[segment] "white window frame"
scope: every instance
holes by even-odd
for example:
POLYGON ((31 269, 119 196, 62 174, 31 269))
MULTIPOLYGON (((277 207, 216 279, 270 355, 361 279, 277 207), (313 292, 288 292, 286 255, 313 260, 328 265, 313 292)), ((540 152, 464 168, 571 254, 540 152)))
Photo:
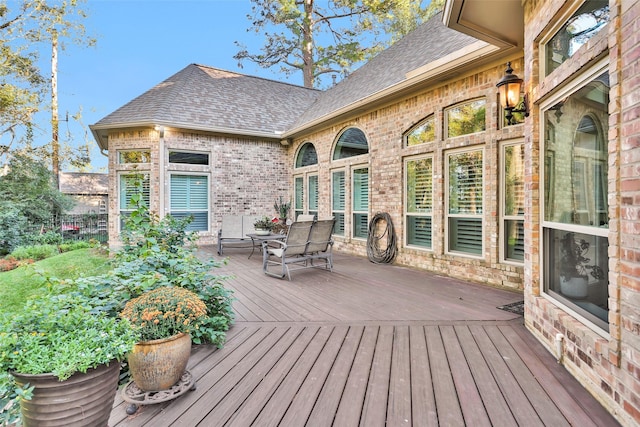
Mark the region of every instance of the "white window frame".
POLYGON ((360 215, 366 215, 368 225, 370 218, 370 212, 371 202, 370 198, 371 194, 371 167, 367 164, 359 164, 351 167, 350 173, 351 195, 351 205, 350 203, 351 211, 350 215, 351 223, 351 232, 350 234, 353 239, 362 240, 366 240, 366 237, 356 236, 356 225, 354 216, 357 214, 360 215), (367 169, 367 210, 356 210, 355 205, 356 200, 355 199, 355 171, 359 170, 362 169, 367 169))
POLYGON ((477 259, 483 259, 485 250, 485 228, 484 224, 485 210, 485 197, 486 193, 485 182, 484 169, 486 154, 484 146, 469 146, 463 148, 447 151, 444 155, 445 159, 444 163, 445 189, 449 189, 449 173, 450 157, 457 154, 471 152, 481 152, 482 156, 482 165, 481 170, 483 174, 482 179, 482 213, 478 214, 451 214, 449 209, 450 199, 449 192, 445 190, 445 210, 444 214, 445 222, 445 254, 477 259), (482 226, 480 239, 481 243, 481 247, 480 254, 476 255, 469 252, 457 251, 451 249, 450 238, 450 220, 454 218, 462 218, 479 219, 482 226))
POLYGON ((434 170, 435 162, 433 154, 429 154, 427 155, 423 155, 408 157, 404 159, 404 174, 403 185, 404 191, 403 212, 405 220, 404 246, 426 251, 433 251, 433 228, 434 192, 434 170), (409 163, 422 160, 431 160, 431 209, 427 212, 409 212, 408 209, 409 200, 408 181, 409 163), (409 217, 424 218, 429 218, 431 221, 431 227, 430 231, 431 237, 431 245, 427 247, 422 245, 412 244, 408 241, 409 231, 409 217))
MULTIPOLYGON (((506 232, 506 221, 521 221, 524 228, 524 212, 520 215, 508 215, 505 213, 506 201, 506 148, 509 147, 521 145, 524 147, 524 139, 520 138, 512 141, 503 142, 500 147, 500 211, 500 258, 503 263, 518 265, 523 265, 524 260, 520 261, 512 258, 507 258, 506 249, 506 241, 507 237, 506 232)), ((523 165, 523 180, 524 178, 524 163, 523 165)))
POLYGON ((147 175, 149 178, 149 199, 147 203, 147 208, 151 209, 151 202, 152 198, 151 191, 152 186, 151 181, 151 174, 149 170, 128 170, 126 171, 119 171, 117 174, 117 201, 118 209, 117 211, 118 215, 117 228, 119 232, 122 231, 122 226, 124 218, 123 213, 128 213, 133 212, 133 209, 127 209, 122 207, 121 199, 122 185, 122 180, 124 176, 147 175))
POLYGON ((347 209, 349 201, 348 174, 346 168, 331 169, 331 213, 334 218, 336 218, 336 227, 334 227, 334 231, 339 230, 339 224, 338 217, 342 215, 342 233, 333 233, 339 236, 346 237, 348 227, 347 222, 349 219, 347 213, 347 209), (342 209, 335 209, 334 187, 335 183, 334 179, 336 173, 342 173, 343 192, 342 209))
MULTIPOLYGON (((540 291, 542 296, 553 304, 563 309, 579 320, 592 331, 605 338, 609 339, 611 334, 589 318, 576 311, 570 306, 549 294, 545 280, 545 261, 546 255, 544 242, 545 228, 560 229, 564 231, 588 234, 596 237, 609 238, 609 228, 604 228, 581 225, 567 224, 546 220, 547 215, 545 211, 547 202, 545 195, 545 185, 546 181, 545 168, 541 168, 540 173, 539 199, 541 208, 539 232, 540 240, 540 255, 538 259, 540 275, 540 291)), ((539 128, 541 132, 546 132, 544 112, 559 102, 567 98, 588 83, 603 73, 608 72, 609 58, 607 57, 597 62, 563 86, 556 92, 540 103, 539 128)), ((541 141, 541 146, 539 152, 539 163, 544 166, 546 151, 546 141, 541 141)), ((551 147, 557 147, 559 141, 553 141, 551 147)))

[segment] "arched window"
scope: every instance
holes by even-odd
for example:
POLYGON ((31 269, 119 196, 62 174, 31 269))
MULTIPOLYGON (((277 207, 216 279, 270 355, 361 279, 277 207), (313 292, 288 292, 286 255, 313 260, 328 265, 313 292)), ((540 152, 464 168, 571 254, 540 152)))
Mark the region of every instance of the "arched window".
POLYGON ((333 160, 337 160, 362 155, 368 153, 368 144, 364 132, 357 128, 352 127, 346 129, 339 137, 334 150, 333 160))
POLYGON ((318 163, 316 150, 313 144, 309 142, 305 142, 301 147, 299 151, 296 159, 295 166, 297 168, 314 165, 318 163))

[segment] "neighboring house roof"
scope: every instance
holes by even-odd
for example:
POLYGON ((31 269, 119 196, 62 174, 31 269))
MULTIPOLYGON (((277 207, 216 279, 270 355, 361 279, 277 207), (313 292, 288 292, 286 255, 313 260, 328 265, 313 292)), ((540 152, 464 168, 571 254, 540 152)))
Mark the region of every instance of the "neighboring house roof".
MULTIPOLYGON (((91 127, 94 134, 101 129, 157 125, 226 133, 248 135, 278 139, 283 132, 290 127, 299 114, 310 106, 321 93, 320 91, 277 81, 244 75, 197 64, 192 64, 102 119, 91 127)), ((99 141, 101 146, 106 149, 106 140, 99 141)))
POLYGON ((70 195, 108 195, 108 173, 90 173, 68 172, 59 172, 59 188, 60 192, 70 195))

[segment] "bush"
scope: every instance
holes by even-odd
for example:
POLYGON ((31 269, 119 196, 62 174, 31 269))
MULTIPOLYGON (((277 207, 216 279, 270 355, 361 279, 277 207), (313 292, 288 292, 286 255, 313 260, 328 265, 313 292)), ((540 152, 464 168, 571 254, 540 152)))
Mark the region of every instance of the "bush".
POLYGON ((58 245, 63 243, 63 238, 61 234, 55 231, 50 231, 43 233, 35 233, 25 236, 25 242, 31 245, 42 245, 46 244, 53 245, 58 245))
POLYGON ((18 209, 6 203, 4 204, 0 204, 0 255, 4 255, 9 253, 18 246, 23 243, 23 230, 25 230, 27 225, 27 219, 21 215, 18 209))
POLYGON ((10 255, 14 258, 18 260, 24 260, 29 259, 36 260, 40 260, 59 254, 58 246, 54 245, 33 245, 31 246, 20 246, 13 250, 10 255))
POLYGON ((69 242, 58 245, 58 248, 61 253, 81 249, 89 248, 93 246, 90 242, 82 241, 77 241, 73 242, 69 242))

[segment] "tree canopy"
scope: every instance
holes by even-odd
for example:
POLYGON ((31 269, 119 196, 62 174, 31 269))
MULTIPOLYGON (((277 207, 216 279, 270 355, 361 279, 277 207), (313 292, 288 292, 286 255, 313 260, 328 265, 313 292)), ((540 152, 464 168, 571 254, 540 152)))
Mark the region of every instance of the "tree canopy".
POLYGON ((421 5, 426 1, 403 0, 253 0, 252 15, 248 15, 251 25, 248 31, 264 37, 265 42, 259 53, 250 53, 243 44, 236 42, 240 50, 234 57, 241 65, 246 60, 254 62, 264 68, 279 66, 278 71, 288 75, 302 71, 303 83, 305 87, 320 87, 328 81, 322 77, 334 76, 342 78, 348 74, 354 66, 370 58, 384 48, 412 30, 422 22, 441 10, 445 0, 431 0, 426 8, 421 5))
POLYGON ((53 84, 37 66, 41 51, 51 52, 51 44, 60 40, 59 47, 64 51, 66 40, 76 44, 94 45, 95 40, 87 36, 82 21, 87 15, 79 5, 86 0, 24 0, 20 2, 0 0, 0 164, 7 162, 8 156, 20 143, 31 143, 25 139, 32 135, 33 118, 34 114, 55 104, 55 92, 52 90, 52 99, 50 104, 46 96, 53 84), (27 132, 18 132, 22 129, 31 130, 27 132))

